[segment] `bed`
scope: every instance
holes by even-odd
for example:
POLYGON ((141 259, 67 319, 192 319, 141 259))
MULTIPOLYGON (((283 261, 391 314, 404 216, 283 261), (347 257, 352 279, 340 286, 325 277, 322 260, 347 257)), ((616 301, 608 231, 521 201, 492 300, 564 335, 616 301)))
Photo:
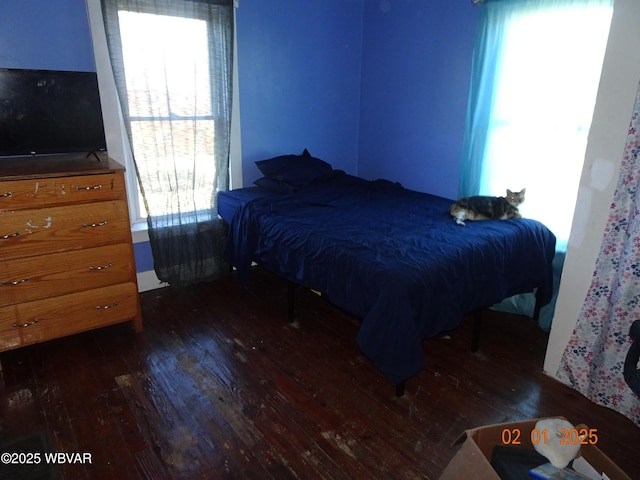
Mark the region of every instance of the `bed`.
POLYGON ((514 294, 536 291, 538 307, 550 302, 552 287, 552 262, 555 251, 555 237, 542 223, 528 219, 469 222, 464 226, 457 225, 447 211, 454 200, 410 190, 387 180, 368 181, 322 165, 305 150, 302 155, 292 155, 256 162, 264 175, 254 186, 219 193, 218 212, 229 225, 224 258, 236 268, 241 282, 248 283, 253 262, 294 284, 322 292, 332 303, 362 319, 357 336, 357 345, 401 395, 405 382, 426 365, 421 341, 456 328, 466 314, 492 305, 514 294), (305 160, 323 167, 310 170, 302 166, 305 160))

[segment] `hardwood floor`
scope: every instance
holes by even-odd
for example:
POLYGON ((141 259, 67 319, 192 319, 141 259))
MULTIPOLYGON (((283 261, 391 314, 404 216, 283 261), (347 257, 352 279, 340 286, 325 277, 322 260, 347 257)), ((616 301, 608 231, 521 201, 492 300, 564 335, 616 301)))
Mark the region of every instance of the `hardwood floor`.
MULTIPOLYGON (((91 454, 91 463, 64 463, 38 478, 91 479, 263 478, 390 479, 437 478, 459 447, 452 445, 465 428, 557 414, 599 430, 598 447, 631 476, 640 479, 640 429, 622 415, 596 405, 541 372, 547 338, 530 319, 496 312, 486 315, 479 353, 470 353, 471 319, 466 319, 459 329, 423 343, 428 367, 408 382, 405 395, 397 399, 392 388, 354 344, 359 320, 345 314, 311 292, 296 289, 296 324, 287 323, 286 283, 257 268, 247 289, 239 286, 234 276, 214 283, 178 289, 166 288, 141 294, 145 332, 136 336, 126 323, 1 354, 5 386, 0 393, 2 445, 33 436, 45 438, 42 448, 55 452, 91 454)), ((13 470, 12 475, 34 478, 24 470, 13 470)))

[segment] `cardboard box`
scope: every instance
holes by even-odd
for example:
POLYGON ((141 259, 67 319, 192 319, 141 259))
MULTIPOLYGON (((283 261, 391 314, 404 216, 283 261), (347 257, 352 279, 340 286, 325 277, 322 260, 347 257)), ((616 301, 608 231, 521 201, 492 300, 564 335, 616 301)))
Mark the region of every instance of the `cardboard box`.
MULTIPOLYGON (((494 447, 500 445, 512 445, 523 448, 533 449, 532 436, 535 442, 544 440, 535 429, 535 425, 541 419, 534 419, 525 421, 504 423, 478 427, 465 431, 453 445, 463 443, 461 447, 440 476, 440 480, 474 480, 501 480, 491 465, 491 456, 494 447)), ((597 440, 591 444, 582 445, 579 454, 599 472, 604 472, 612 480, 632 480, 597 447, 597 440)))

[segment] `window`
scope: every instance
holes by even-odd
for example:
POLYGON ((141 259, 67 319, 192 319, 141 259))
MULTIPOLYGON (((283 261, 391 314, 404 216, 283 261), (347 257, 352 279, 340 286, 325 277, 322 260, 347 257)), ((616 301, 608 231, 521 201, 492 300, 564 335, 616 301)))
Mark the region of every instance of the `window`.
MULTIPOLYGON (((477 114, 467 126, 467 148, 472 163, 476 161, 479 191, 464 194, 504 195, 507 188, 518 191, 526 187, 526 200, 520 208, 523 216, 540 220, 557 235, 557 250, 566 250, 599 80, 612 12, 610 0, 581 0, 515 1, 505 0, 490 2, 483 6, 483 35, 476 49, 477 68, 474 72, 475 92, 472 96, 470 109, 477 114), (472 144, 481 145, 474 152, 472 144), (475 134, 484 138, 473 140, 475 134)), ((464 173, 473 176, 473 170, 464 173)))
MULTIPOLYGON (((134 147, 130 146, 129 137, 122 119, 106 38, 103 19, 108 16, 101 9, 101 0, 87 0, 87 6, 91 28, 97 70, 102 97, 102 106, 109 152, 115 158, 127 166, 127 185, 129 193, 129 207, 135 236, 140 242, 148 238, 146 231, 147 226, 146 211, 141 193, 137 195, 133 192, 139 192, 139 184, 131 151, 135 147, 139 152, 141 141, 134 147)), ((143 7, 133 8, 131 2, 111 2, 123 6, 117 8, 115 15, 120 24, 120 9, 124 15, 156 17, 153 21, 157 26, 170 28, 162 31, 162 39, 171 34, 174 23, 177 29, 182 22, 191 25, 191 20, 198 25, 199 35, 188 35, 192 41, 187 48, 183 48, 181 54, 188 53, 190 58, 203 58, 202 48, 195 54, 189 51, 203 38, 202 31, 205 25, 211 25, 211 17, 201 14, 195 19, 170 15, 161 15, 168 22, 161 26, 157 15, 150 12, 142 1, 143 7), (124 10, 128 4, 130 10, 124 10)), ((242 185, 242 180, 239 127, 239 113, 238 102, 233 100, 233 118, 235 133, 231 136, 229 169, 234 188, 242 185)), ((141 41, 149 37, 155 39, 158 35, 152 30, 148 35, 131 31, 125 26, 126 42, 135 50, 145 50, 144 60, 148 53, 148 48, 142 48, 141 41)), ((234 74, 233 81, 236 86, 237 64, 234 58, 233 64, 234 74)), ((204 202, 202 193, 196 203, 200 204, 204 202)), ((197 112, 197 117, 206 116, 203 112, 197 112)), ((126 24, 130 24, 136 20, 125 20, 126 24)), ((207 55, 206 60, 210 64, 211 55, 207 55)), ((133 50, 128 53, 128 57, 135 54, 133 50)), ((237 89, 234 85, 233 90, 235 96, 237 89)), ((197 63, 203 67, 207 63, 197 63)), ((198 118, 198 120, 207 120, 207 118, 198 118)), ((151 192, 151 197, 158 195, 151 192)), ((121 43, 117 35, 117 43, 121 43)), ((201 75, 198 80, 205 78, 201 75)), ((211 115, 211 111, 205 113, 211 115)), ((197 105, 202 108, 202 104, 197 105)))
MULTIPOLYGON (((225 236, 224 226, 217 214, 217 192, 228 189, 229 180, 233 46, 233 4, 230 0, 103 0, 101 4, 108 49, 108 61, 113 70, 114 97, 118 99, 120 110, 112 114, 112 125, 124 126, 127 135, 122 137, 122 154, 133 156, 129 171, 135 171, 140 189, 140 203, 145 204, 147 229, 156 273, 159 280, 176 286, 218 278, 229 269, 224 263, 221 246, 225 236)), ((119 144, 117 136, 108 149, 119 144)))
POLYGON ((139 170, 153 173, 164 180, 152 183, 145 187, 145 199, 151 211, 158 215, 172 214, 174 208, 196 211, 210 208, 216 175, 214 156, 215 123, 212 115, 211 84, 209 77, 209 63, 207 23, 203 20, 120 10, 118 14, 126 82, 133 153, 139 170), (178 203, 167 203, 167 188, 180 193, 178 203), (194 189, 181 189, 179 184, 192 184, 194 189), (154 49, 148 50, 148 44, 154 45, 154 49))

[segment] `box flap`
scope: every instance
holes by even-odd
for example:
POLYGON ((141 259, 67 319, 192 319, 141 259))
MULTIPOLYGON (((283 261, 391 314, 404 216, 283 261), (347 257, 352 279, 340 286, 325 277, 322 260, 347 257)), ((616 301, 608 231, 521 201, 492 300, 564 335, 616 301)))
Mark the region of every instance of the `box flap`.
POLYGON ((600 474, 605 473, 610 480, 632 480, 629 476, 613 462, 598 448, 592 445, 584 445, 581 449, 581 456, 600 474))
POLYGON ((439 478, 441 480, 500 480, 498 476, 488 460, 482 453, 472 439, 467 438, 460 449, 452 459, 439 478))

